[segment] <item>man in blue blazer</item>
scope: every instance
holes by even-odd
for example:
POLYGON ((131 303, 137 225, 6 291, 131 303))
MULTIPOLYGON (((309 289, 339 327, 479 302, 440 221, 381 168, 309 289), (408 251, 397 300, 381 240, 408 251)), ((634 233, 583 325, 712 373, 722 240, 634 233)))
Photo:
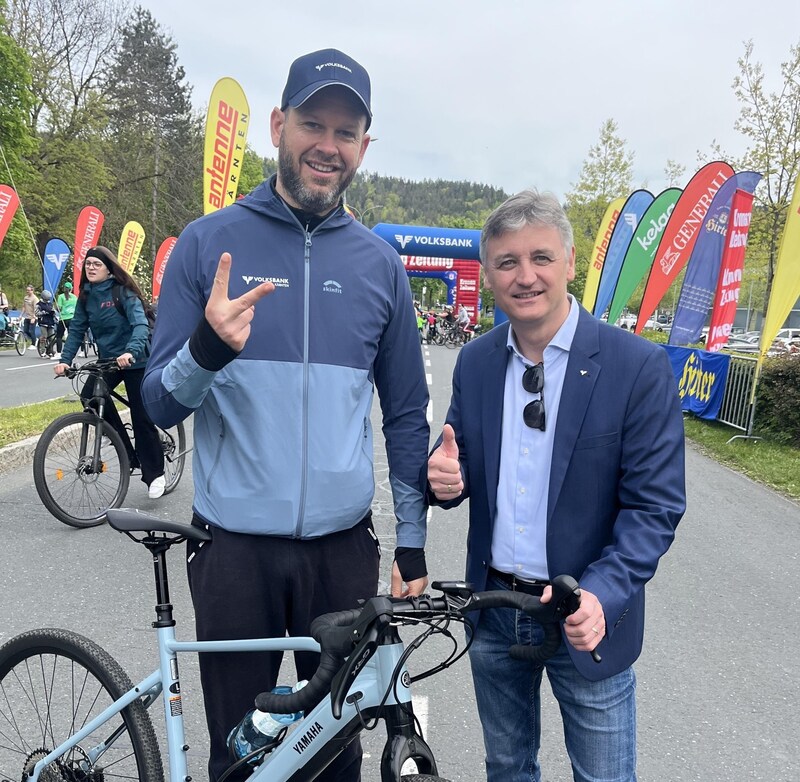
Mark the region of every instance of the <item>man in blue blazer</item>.
MULTIPOLYGON (((486 283, 510 321, 462 348, 454 371, 452 399, 443 433, 428 462, 427 487, 433 501, 449 509, 470 498, 467 577, 476 589, 514 589, 550 599, 549 578, 566 573, 578 579, 582 590, 581 607, 563 624, 564 644, 544 666, 561 711, 575 781, 631 782, 636 779, 635 680, 632 664, 641 652, 644 627, 644 588, 670 544, 685 507, 683 424, 675 381, 665 352, 657 345, 594 319, 566 290, 576 267, 571 225, 557 200, 551 195, 524 190, 496 209, 485 224, 480 241, 486 283), (596 648, 603 661, 597 664, 589 653, 596 648)), ((510 659, 508 647, 541 641, 541 627, 523 614, 503 609, 482 612, 474 632, 470 655, 479 713, 483 724, 488 782, 538 782, 541 777, 538 760, 540 726, 539 693, 543 665, 510 659)))

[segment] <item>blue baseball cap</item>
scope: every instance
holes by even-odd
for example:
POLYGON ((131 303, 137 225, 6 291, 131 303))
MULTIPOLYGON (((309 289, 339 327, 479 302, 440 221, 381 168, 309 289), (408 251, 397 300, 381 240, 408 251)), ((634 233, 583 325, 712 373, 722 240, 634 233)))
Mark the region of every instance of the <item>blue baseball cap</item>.
POLYGON ((339 85, 349 89, 361 100, 367 116, 367 130, 371 123, 372 115, 370 106, 371 88, 369 75, 363 67, 349 56, 336 49, 323 49, 298 58, 291 65, 281 101, 281 110, 285 111, 288 106, 299 107, 310 97, 320 90, 333 85, 339 85))

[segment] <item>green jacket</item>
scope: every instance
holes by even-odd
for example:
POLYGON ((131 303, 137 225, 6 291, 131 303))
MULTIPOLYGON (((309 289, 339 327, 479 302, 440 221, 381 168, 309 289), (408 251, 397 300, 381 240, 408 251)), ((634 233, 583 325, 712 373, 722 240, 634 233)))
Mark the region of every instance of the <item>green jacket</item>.
POLYGON ((69 294, 62 293, 57 296, 56 305, 60 313, 61 320, 69 320, 73 318, 78 299, 79 298, 70 292, 69 294))
POLYGON ((70 325, 68 338, 61 355, 61 363, 71 364, 83 340, 86 332, 90 327, 98 348, 99 357, 103 359, 114 359, 127 352, 133 354, 134 362, 130 368, 142 368, 146 365, 149 352, 149 325, 142 303, 136 295, 122 287, 122 303, 127 317, 123 317, 116 308, 112 294, 116 279, 110 278, 97 284, 86 283, 81 293, 70 325))

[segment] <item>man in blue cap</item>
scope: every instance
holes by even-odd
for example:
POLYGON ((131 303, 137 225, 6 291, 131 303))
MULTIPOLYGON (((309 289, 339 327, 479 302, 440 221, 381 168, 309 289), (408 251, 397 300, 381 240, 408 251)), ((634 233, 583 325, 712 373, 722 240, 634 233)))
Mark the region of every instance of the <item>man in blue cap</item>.
MULTIPOLYGON (((234 204, 197 220, 181 233, 162 282, 160 313, 142 392, 153 421, 170 426, 194 413, 194 522, 212 533, 212 542, 188 548, 188 572, 200 640, 307 635, 312 618, 327 612, 356 607, 359 600, 376 594, 380 553, 370 514, 374 490, 371 406, 375 387, 381 402, 398 539, 392 574, 392 592, 420 594, 427 584, 425 502, 417 477, 426 463, 429 432, 426 416, 428 395, 411 295, 403 264, 397 253, 344 210, 342 196, 367 152, 371 114, 370 78, 363 67, 345 53, 330 48, 300 57, 291 66, 281 102, 269 119, 272 141, 279 151, 277 175, 234 204)), ((214 782, 232 765, 225 740, 262 691, 271 689, 278 680, 280 653, 201 656, 201 672, 211 744, 210 777, 214 782)), ((336 758, 318 779, 354 782, 360 779, 361 751, 357 741, 336 758)), ((300 679, 312 677, 319 656, 305 653, 294 656, 300 679)))

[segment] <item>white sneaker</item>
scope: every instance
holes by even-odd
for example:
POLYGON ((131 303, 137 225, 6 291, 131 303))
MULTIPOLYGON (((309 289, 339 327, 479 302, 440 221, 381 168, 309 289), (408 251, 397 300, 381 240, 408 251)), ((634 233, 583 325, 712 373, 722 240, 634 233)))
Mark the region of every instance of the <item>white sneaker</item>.
POLYGON ((148 488, 148 494, 151 499, 156 499, 162 497, 165 491, 166 481, 163 475, 154 479, 148 488))
POLYGON ((51 358, 55 360, 60 360, 61 356, 62 355, 58 352, 56 352, 51 358))
POLYGON ((29 352, 30 350, 34 350, 37 348, 33 345, 30 345, 28 348, 29 352))

